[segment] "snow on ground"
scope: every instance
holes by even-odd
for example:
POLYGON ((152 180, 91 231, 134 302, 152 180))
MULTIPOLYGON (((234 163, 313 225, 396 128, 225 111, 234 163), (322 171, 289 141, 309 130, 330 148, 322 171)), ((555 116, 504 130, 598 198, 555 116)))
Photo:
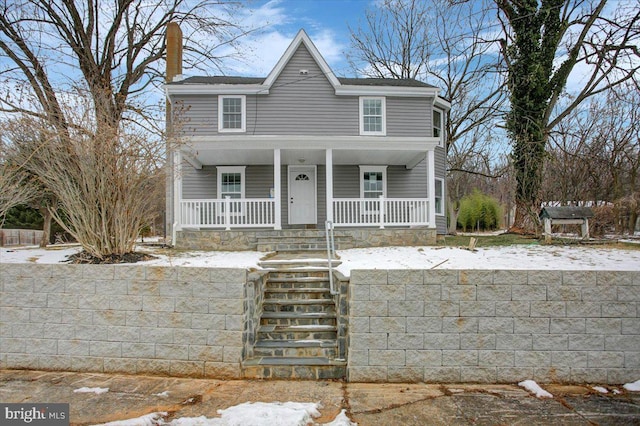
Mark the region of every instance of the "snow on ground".
POLYGON ((517 384, 524 388, 539 398, 553 398, 553 395, 548 392, 540 387, 535 381, 531 380, 526 380, 517 384))
POLYGON ((640 392, 640 380, 637 380, 637 381, 630 383, 625 384, 623 387, 628 391, 636 392, 640 392))
POLYGON ((77 393, 94 393, 99 395, 100 394, 105 393, 109 391, 109 388, 105 388, 93 387, 95 388, 81 387, 83 388, 76 389, 72 392, 77 393))
MULTIPOLYGON (((337 270, 347 277, 353 269, 532 269, 549 270, 621 270, 640 271, 640 250, 628 250, 597 247, 541 245, 534 244, 479 248, 472 252, 461 248, 432 246, 416 247, 392 247, 339 250, 338 255, 342 263, 337 270)), ((148 252, 159 258, 141 264, 161 266, 212 267, 237 268, 257 268, 259 260, 268 253, 252 251, 233 252, 211 251, 174 251, 165 249, 161 250, 148 247, 139 247, 140 251, 148 252)), ((79 251, 80 247, 71 247, 42 249, 35 247, 27 248, 0 248, 0 263, 55 263, 64 262, 69 255, 79 251)))
MULTIPOLYGON (((204 416, 187 418, 187 417, 175 419, 168 423, 163 420, 168 414, 164 412, 151 413, 137 418, 107 423, 98 426, 150 426, 159 425, 182 426, 306 426, 313 423, 313 418, 320 417, 319 405, 314 403, 300 403, 294 402, 278 403, 248 402, 217 411, 221 418, 208 418, 204 416)), ((323 424, 325 426, 358 426, 350 420, 343 409, 332 422, 323 424)))

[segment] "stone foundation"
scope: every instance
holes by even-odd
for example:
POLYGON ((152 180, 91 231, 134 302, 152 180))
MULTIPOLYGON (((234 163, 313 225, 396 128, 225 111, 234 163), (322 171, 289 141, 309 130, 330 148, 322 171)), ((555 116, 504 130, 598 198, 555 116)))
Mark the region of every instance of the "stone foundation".
MULTIPOLYGON (((178 231, 176 237, 177 241, 175 246, 181 249, 231 251, 255 250, 262 251, 326 249, 325 230, 294 229, 279 230, 245 230, 241 231, 207 230, 186 230, 178 231)), ((342 249, 393 246, 411 246, 432 245, 436 244, 436 228, 369 228, 349 229, 339 228, 334 231, 337 248, 342 249)))

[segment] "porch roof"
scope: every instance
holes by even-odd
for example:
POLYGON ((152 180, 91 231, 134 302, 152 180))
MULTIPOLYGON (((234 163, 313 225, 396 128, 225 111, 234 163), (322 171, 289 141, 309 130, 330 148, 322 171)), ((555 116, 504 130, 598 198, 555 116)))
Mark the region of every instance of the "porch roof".
POLYGON ((185 159, 198 169, 203 165, 228 165, 232 164, 261 165, 273 164, 274 149, 281 149, 281 165, 326 164, 326 149, 333 149, 333 165, 357 164, 380 165, 404 165, 408 168, 412 168, 425 158, 426 152, 435 148, 438 144, 438 139, 430 137, 399 137, 325 136, 264 136, 199 138, 193 138, 182 147, 181 151, 185 159))

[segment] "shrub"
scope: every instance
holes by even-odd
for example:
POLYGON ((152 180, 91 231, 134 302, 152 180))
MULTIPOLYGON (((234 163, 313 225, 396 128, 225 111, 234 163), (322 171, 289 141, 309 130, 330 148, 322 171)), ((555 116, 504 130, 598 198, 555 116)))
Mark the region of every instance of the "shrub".
POLYGON ((460 209, 458 219, 458 225, 465 231, 468 229, 489 230, 496 229, 500 223, 501 211, 499 204, 495 199, 475 189, 472 194, 463 197, 460 203, 460 209))

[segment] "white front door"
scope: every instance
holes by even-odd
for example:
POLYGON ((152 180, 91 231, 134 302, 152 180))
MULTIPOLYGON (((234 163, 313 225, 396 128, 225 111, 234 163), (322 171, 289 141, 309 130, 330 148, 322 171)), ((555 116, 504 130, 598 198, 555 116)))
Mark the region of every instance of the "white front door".
POLYGON ((316 166, 290 166, 288 174, 289 190, 289 224, 317 224, 316 213, 316 166))

